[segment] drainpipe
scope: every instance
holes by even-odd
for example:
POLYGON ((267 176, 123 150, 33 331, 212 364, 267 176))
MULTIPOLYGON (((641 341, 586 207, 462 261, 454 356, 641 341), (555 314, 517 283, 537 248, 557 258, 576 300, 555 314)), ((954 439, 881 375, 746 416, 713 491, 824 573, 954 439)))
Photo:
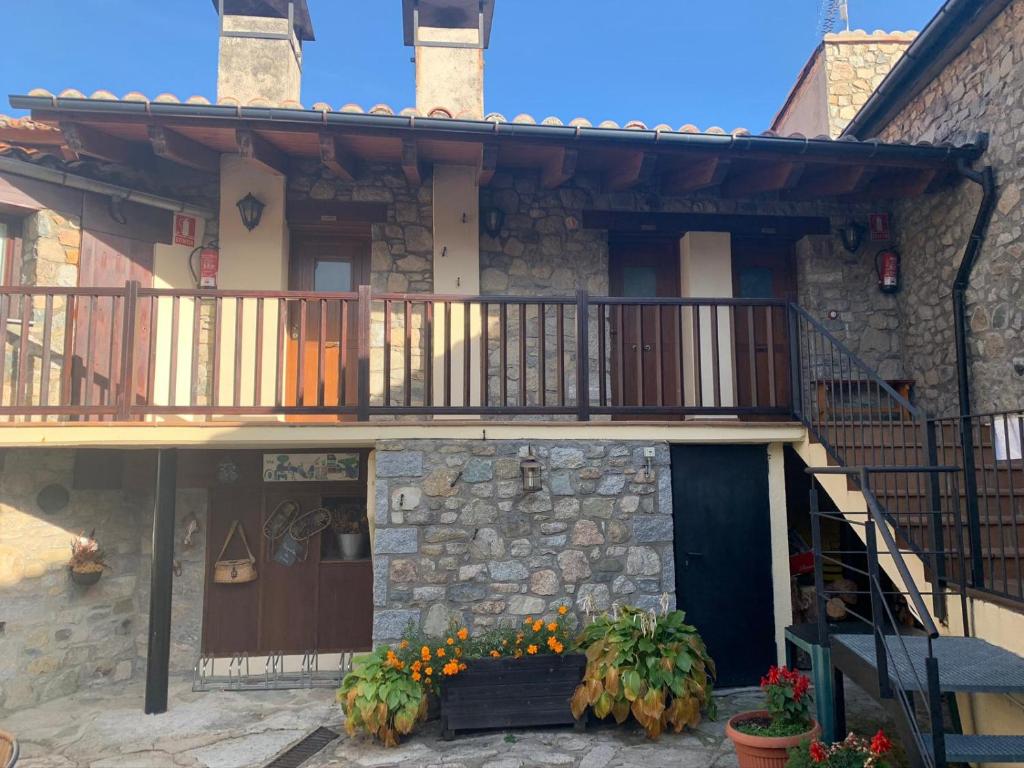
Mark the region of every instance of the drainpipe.
POLYGON ((996 194, 995 173, 990 165, 979 171, 973 170, 962 160, 958 164, 958 171, 962 177, 980 186, 983 193, 971 234, 953 284, 954 326, 958 385, 960 437, 964 464, 964 479, 970 535, 974 543, 972 561, 973 580, 975 585, 984 583, 983 567, 980 550, 977 545, 980 540, 980 526, 974 453, 973 428, 971 421, 971 403, 967 335, 966 291, 995 208, 996 194))

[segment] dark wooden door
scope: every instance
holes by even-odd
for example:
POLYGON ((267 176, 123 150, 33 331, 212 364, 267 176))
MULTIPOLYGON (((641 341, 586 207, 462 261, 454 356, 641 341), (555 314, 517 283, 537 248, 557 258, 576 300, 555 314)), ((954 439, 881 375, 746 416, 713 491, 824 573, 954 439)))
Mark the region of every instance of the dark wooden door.
MULTIPOLYGON (((264 577, 264 564, 261 529, 262 521, 262 489, 258 484, 240 484, 212 487, 209 492, 210 504, 208 517, 206 582, 203 615, 202 651, 205 655, 227 656, 243 652, 256 652, 260 621, 260 595, 261 581, 264 577), (213 566, 235 519, 243 526, 250 547, 256 558, 257 580, 243 584, 216 584, 213 580, 213 566)), ((240 559, 247 556, 239 537, 235 536, 224 555, 225 559, 240 559)))
POLYGON ((679 607, 687 613, 687 621, 698 628, 718 669, 717 687, 753 686, 776 659, 772 581, 767 456, 766 446, 675 445, 671 449, 677 597, 679 607))
MULTIPOLYGON (((337 300, 324 302, 306 301, 304 315, 301 304, 292 304, 289 313, 289 335, 287 355, 286 400, 288 405, 336 407, 340 404, 355 406, 358 398, 358 379, 357 311, 354 301, 344 306, 337 300)), ((368 236, 300 232, 293 237, 291 247, 290 286, 292 290, 325 293, 351 292, 369 281, 370 240, 368 236)), ((304 416, 292 416, 290 420, 313 421, 334 421, 336 416, 304 416)), ((340 417, 346 421, 355 417, 340 417)))
MULTIPOLYGON (((790 399, 790 382, 788 325, 786 312, 779 308, 749 307, 736 309, 734 331, 738 406, 765 407, 788 404, 790 399)), ((787 241, 734 239, 732 250, 734 296, 743 299, 780 299, 788 302, 796 300, 797 288, 793 244, 787 241)))
MULTIPOLYGON (((613 307, 609 317, 612 404, 626 406, 682 406, 681 353, 679 331, 679 308, 629 304, 613 307)), ((636 298, 680 297, 678 240, 638 239, 613 240, 610 247, 609 268, 610 296, 636 298)))

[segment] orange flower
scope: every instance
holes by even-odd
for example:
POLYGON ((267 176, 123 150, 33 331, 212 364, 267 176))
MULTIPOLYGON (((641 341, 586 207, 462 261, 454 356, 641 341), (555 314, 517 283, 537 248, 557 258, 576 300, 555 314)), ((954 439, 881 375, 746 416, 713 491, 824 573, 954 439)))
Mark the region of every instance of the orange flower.
POLYGON ((445 675, 450 676, 456 675, 459 671, 459 666, 455 661, 450 661, 444 665, 443 670, 442 670, 445 675))
POLYGON ((410 646, 408 640, 404 639, 400 642, 399 647, 401 649, 406 649, 410 646))
POLYGON ((422 646, 421 651, 421 658, 425 661, 429 661, 431 658, 431 652, 430 648, 426 646, 422 646))
POLYGON ((539 619, 533 623, 532 628, 533 632, 539 632, 543 627, 543 620, 539 619))
POLYGON ((417 682, 421 680, 421 676, 419 672, 414 672, 410 675, 412 680, 417 682))
POLYGON ((458 668, 460 672, 466 670, 468 666, 464 663, 459 663, 458 668))
POLYGON ((431 666, 427 666, 424 670, 425 673, 428 677, 428 683, 429 681, 429 676, 433 675, 433 669, 431 666))
POLYGON ((507 647, 508 645, 508 641, 507 639, 503 639, 502 641, 502 645, 503 647, 507 647))
POLYGON ((439 647, 436 652, 437 657, 440 658, 444 658, 446 654, 445 650, 443 647, 439 647))
POLYGON ((415 672, 419 671, 421 669, 422 663, 421 661, 417 660, 418 661, 414 661, 411 665, 411 669, 415 672))
POLYGON ((454 640, 452 637, 448 637, 446 641, 447 645, 451 646, 452 645, 454 644, 454 640))
POLYGON ((490 656, 494 658, 497 658, 501 656, 501 652, 495 649, 490 651, 490 656))
POLYGON ((566 615, 568 611, 568 607, 564 605, 560 605, 558 609, 558 614, 562 616, 566 615))
POLYGON ((533 620, 531 616, 526 616, 525 620, 524 621, 524 625, 528 625, 532 623, 533 620))
POLYGON ((547 625, 547 630, 552 633, 556 632, 558 629, 558 624, 554 622, 552 622, 547 625))
POLYGON ((469 633, 467 628, 463 627, 458 630, 457 635, 459 639, 464 641, 468 639, 469 633))
POLYGON ((535 655, 538 651, 538 646, 534 644, 530 644, 527 648, 527 653, 531 655, 535 655))

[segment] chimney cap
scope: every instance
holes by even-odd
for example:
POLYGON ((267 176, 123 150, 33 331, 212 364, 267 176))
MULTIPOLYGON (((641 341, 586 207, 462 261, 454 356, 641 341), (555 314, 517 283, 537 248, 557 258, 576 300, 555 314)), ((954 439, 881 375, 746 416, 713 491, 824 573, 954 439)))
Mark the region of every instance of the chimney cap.
POLYGON ((467 29, 478 29, 479 14, 483 12, 483 34, 482 47, 486 49, 489 45, 495 0, 402 0, 403 8, 403 24, 405 45, 412 46, 416 45, 413 17, 414 9, 418 7, 420 15, 420 25, 427 27, 467 29))
POLYGON ((212 0, 214 8, 220 12, 220 6, 223 1, 223 12, 228 15, 238 15, 287 19, 289 2, 294 3, 294 31, 300 41, 315 41, 313 27, 306 0, 212 0))

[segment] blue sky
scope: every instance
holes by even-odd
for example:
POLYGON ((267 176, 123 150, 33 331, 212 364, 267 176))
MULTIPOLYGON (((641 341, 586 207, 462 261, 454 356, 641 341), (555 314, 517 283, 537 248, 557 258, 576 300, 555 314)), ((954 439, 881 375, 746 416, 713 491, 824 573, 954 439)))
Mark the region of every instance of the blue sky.
MULTIPOLYGON (((639 119, 646 122, 765 129, 817 41, 817 0, 496 0, 494 30, 487 58, 485 107, 511 117, 521 112, 569 119, 581 115, 593 121, 639 119)), ((0 48, 0 87, 4 94, 25 93, 35 86, 57 91, 71 86, 87 93, 105 87, 119 96, 136 89, 152 97, 166 90, 184 99, 193 94, 214 97, 217 50, 217 18, 211 0, 35 0, 4 8, 4 43, 0 48)), ((357 103, 366 108, 380 101, 399 108, 415 103, 411 51, 402 46, 401 0, 308 0, 318 40, 307 46, 302 102, 357 103)), ((942 0, 850 0, 852 26, 870 29, 920 29, 940 6, 942 0)), ((4 102, 0 112, 12 112, 4 102)))

